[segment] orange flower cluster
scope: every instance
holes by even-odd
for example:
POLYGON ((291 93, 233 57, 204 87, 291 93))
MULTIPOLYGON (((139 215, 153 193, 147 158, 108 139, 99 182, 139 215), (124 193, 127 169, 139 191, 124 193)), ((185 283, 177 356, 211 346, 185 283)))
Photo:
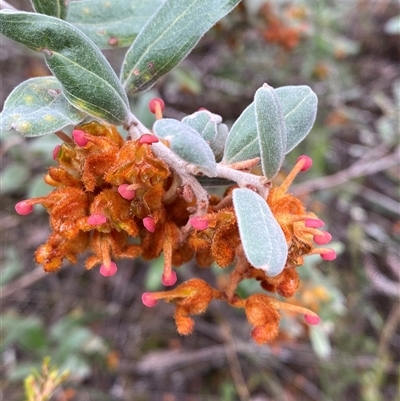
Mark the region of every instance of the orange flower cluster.
POLYGON ((287 193, 289 186, 298 173, 311 165, 310 159, 304 156, 300 158, 282 185, 271 189, 266 200, 283 231, 288 245, 289 254, 285 269, 277 277, 268 277, 263 271, 250 266, 243 251, 231 196, 233 188, 229 188, 223 197, 210 196, 207 213, 200 216, 194 213, 196 202, 193 192, 182 186, 176 185, 176 174, 152 152, 152 145, 159 139, 148 132, 137 139, 124 140, 114 126, 92 122, 75 128, 72 138, 65 136, 63 145, 56 147, 53 155, 59 166, 49 168, 44 180, 55 188, 48 196, 20 201, 16 206, 18 214, 29 214, 35 204, 43 204, 50 216, 50 225, 53 231, 46 242, 37 249, 35 259, 48 272, 56 271, 65 259, 76 264, 78 255, 90 251, 86 261, 87 270, 99 265, 102 276, 113 276, 118 269, 113 259, 141 257, 150 261, 163 253, 165 262, 162 283, 167 286, 175 284, 177 277, 173 268, 195 258, 199 266, 207 267, 215 263, 222 268, 232 267, 227 288, 215 289, 201 279, 191 279, 179 285, 174 290, 143 294, 142 300, 145 305, 152 306, 160 299, 176 303, 175 318, 179 334, 185 335, 192 332, 194 323, 190 315, 204 313, 212 299, 224 300, 234 307, 244 308, 248 321, 254 326, 252 337, 258 343, 266 343, 277 336, 281 309, 291 309, 304 314, 308 323, 317 323, 318 317, 311 311, 279 301, 267 294, 256 294, 241 300, 236 293, 237 286, 244 279, 258 279, 265 290, 288 298, 298 290, 299 280, 296 267, 302 264, 304 256, 317 253, 329 261, 335 257, 334 250, 314 247, 314 243, 325 244, 331 239, 329 234, 319 229, 324 223, 313 214, 309 213, 298 199, 287 193))

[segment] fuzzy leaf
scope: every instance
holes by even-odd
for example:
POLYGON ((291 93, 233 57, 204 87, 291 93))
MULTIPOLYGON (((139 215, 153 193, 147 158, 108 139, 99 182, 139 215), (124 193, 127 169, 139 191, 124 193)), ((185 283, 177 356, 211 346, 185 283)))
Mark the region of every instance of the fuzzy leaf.
POLYGON ((238 223, 240 237, 245 254, 250 264, 255 267, 264 271, 267 276, 274 277, 281 273, 285 266, 287 258, 288 252, 287 244, 282 230, 271 211, 267 203, 261 196, 249 189, 245 188, 233 189, 233 203, 238 223))
POLYGON ((99 49, 82 33, 76 28, 64 21, 46 15, 23 12, 1 11, 0 16, 0 33, 34 50, 42 52, 45 56, 47 64, 62 85, 63 92, 68 101, 80 110, 114 124, 120 124, 128 121, 129 115, 128 100, 118 79, 111 67, 99 49))
POLYGON ((282 106, 274 89, 266 84, 256 91, 254 103, 255 105, 255 115, 257 134, 261 160, 261 165, 263 173, 268 179, 274 178, 281 168, 285 155, 287 140, 287 135, 282 106))
POLYGON ((221 124, 222 120, 222 117, 205 110, 201 110, 183 118, 182 122, 190 126, 197 131, 210 146, 217 160, 221 157, 228 132, 228 128, 225 124, 221 124))
POLYGON ((223 161, 228 164, 252 159, 260 156, 259 146, 257 138, 257 131, 255 119, 255 112, 254 101, 245 109, 232 126, 226 141, 225 145, 223 161))
POLYGON ((44 14, 50 16, 62 19, 66 19, 67 14, 68 12, 69 0, 31 0, 34 10, 38 13, 44 14))
POLYGON ((5 102, 3 111, 0 115, 0 130, 14 130, 26 137, 43 135, 52 133, 63 128, 68 125, 76 125, 84 119, 86 114, 78 110, 68 102, 62 92, 61 85, 55 77, 40 77, 30 79, 22 83, 14 89, 5 102))
POLYGON ((286 153, 288 153, 298 145, 309 133, 315 121, 317 112, 318 98, 309 86, 285 86, 276 89, 276 93, 282 105, 283 109, 284 117, 287 129, 287 140, 286 153))
MULTIPOLYGON (((287 133, 286 155, 304 139, 310 131, 315 120, 317 108, 317 98, 314 92, 308 86, 288 86, 274 89, 282 106, 287 133)), ((227 164, 261 157, 257 139, 257 131, 255 118, 254 101, 245 109, 235 122, 230 131, 225 146, 223 162, 227 164)))
POLYGON ((121 77, 125 90, 130 93, 146 90, 154 84, 156 80, 169 71, 185 58, 205 33, 218 21, 236 6, 241 0, 203 0, 199 1, 177 0, 166 0, 144 27, 127 53, 122 68, 121 77))
POLYGON ((216 177, 216 165, 215 158, 210 147, 205 140, 201 137, 199 133, 189 126, 182 122, 172 119, 160 119, 155 122, 153 129, 156 135, 161 138, 168 140, 173 151, 184 160, 199 167, 204 174, 210 177, 216 177))
POLYGON ((89 37, 96 45, 102 49, 130 46, 140 31, 150 18, 162 4, 162 0, 143 0, 139 1, 125 0, 110 0, 103 2, 95 0, 72 1, 67 20, 89 37))

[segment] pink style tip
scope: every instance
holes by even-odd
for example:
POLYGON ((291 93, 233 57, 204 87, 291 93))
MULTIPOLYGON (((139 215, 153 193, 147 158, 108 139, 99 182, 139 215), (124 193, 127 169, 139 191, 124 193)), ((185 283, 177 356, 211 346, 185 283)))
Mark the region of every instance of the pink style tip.
POLYGON ((15 205, 15 209, 18 214, 21 215, 27 215, 33 212, 33 206, 27 203, 27 201, 20 201, 15 205))
POLYGON ((139 139, 139 143, 144 144, 151 144, 159 142, 159 140, 155 135, 151 134, 143 134, 139 139))
POLYGON ((337 256, 335 251, 332 249, 330 249, 320 254, 321 258, 325 260, 330 261, 335 260, 337 256))
POLYGON ((129 184, 123 184, 118 187, 118 192, 124 199, 131 200, 136 196, 136 191, 132 189, 129 189, 129 184))
POLYGON ((80 130, 73 130, 72 135, 73 138, 75 142, 78 146, 83 147, 87 145, 88 141, 88 140, 84 131, 80 130))
POLYGON ((203 230, 207 229, 209 225, 208 221, 204 218, 199 217, 195 217, 189 220, 189 221, 192 226, 193 227, 198 230, 203 230))
POLYGON ((148 231, 152 233, 155 231, 156 225, 156 224, 153 217, 149 216, 143 219, 143 224, 148 231))
POLYGON ((311 168, 312 164, 312 159, 309 157, 305 155, 303 155, 298 158, 296 163, 297 163, 301 160, 303 160, 303 166, 300 171, 306 171, 311 168))
POLYGON ((304 319, 307 324, 312 325, 318 325, 320 322, 320 317, 316 315, 312 315, 306 314, 308 315, 304 315, 304 319))
POLYGON ((314 235, 313 239, 316 244, 320 245, 324 245, 330 242, 332 238, 331 234, 327 232, 322 232, 322 234, 318 235, 314 235))
POLYGON ((325 225, 325 224, 322 220, 318 219, 308 219, 306 220, 305 221, 305 226, 309 228, 319 228, 325 225))
POLYGON ((156 305, 157 303, 157 299, 155 299, 152 293, 147 292, 142 294, 142 302, 145 306, 150 307, 152 307, 156 305))
POLYGON ((57 160, 60 153, 61 147, 62 146, 59 145, 55 146, 54 151, 53 149, 52 156, 53 160, 57 160))
POLYGON ((109 277, 115 275, 117 271, 117 264, 111 261, 108 267, 104 264, 103 263, 100 267, 100 274, 105 277, 109 277))
POLYGON ((177 276, 175 271, 171 271, 169 275, 167 276, 165 272, 162 276, 162 284, 165 286, 171 286, 175 284, 177 280, 177 276))
POLYGON ((160 98, 154 98, 149 101, 148 106, 151 113, 155 114, 156 112, 156 105, 159 104, 161 109, 161 111, 163 111, 165 107, 165 105, 164 101, 160 98))
POLYGON ((99 225, 106 223, 107 219, 106 216, 105 216, 101 214, 93 214, 88 217, 88 224, 96 226, 99 225))

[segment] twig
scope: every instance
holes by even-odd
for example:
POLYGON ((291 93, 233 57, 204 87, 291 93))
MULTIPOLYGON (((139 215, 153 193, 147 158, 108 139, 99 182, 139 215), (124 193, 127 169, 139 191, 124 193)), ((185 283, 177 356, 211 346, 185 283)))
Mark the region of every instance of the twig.
POLYGON ((363 257, 365 268, 366 273, 371 282, 376 290, 386 295, 394 297, 400 297, 400 293, 399 284, 391 280, 390 280, 381 273, 379 271, 371 255, 367 253, 363 257))
POLYGON ((224 338, 224 345, 227 359, 233 380, 239 397, 241 401, 250 401, 250 393, 245 381, 242 371, 235 343, 232 334, 231 330, 228 324, 225 320, 222 320, 220 325, 222 337, 224 338))
POLYGON ((6 10, 9 9, 7 10, 19 11, 16 8, 7 2, 3 0, 0 0, 0 9, 6 10))
POLYGON ((15 293, 25 288, 30 286, 45 277, 47 274, 42 267, 38 267, 33 270, 19 278, 15 280, 1 289, 0 290, 0 300, 2 300, 9 297, 15 293))
POLYGON ((394 152, 377 160, 370 159, 357 162, 348 168, 332 175, 308 181, 291 187, 291 193, 297 196, 302 195, 317 190, 330 188, 347 182, 354 178, 368 175, 376 173, 394 166, 400 163, 400 146, 394 152))

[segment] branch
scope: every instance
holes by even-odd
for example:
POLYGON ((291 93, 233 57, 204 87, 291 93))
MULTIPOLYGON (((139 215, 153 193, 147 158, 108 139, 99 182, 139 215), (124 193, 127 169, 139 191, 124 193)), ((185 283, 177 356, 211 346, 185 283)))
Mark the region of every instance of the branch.
POLYGON ((42 267, 38 267, 33 270, 0 289, 0 300, 2 300, 9 297, 15 293, 25 288, 30 286, 45 277, 47 274, 42 267))
POLYGON ((304 182, 291 187, 291 193, 297 196, 302 195, 317 190, 325 189, 337 186, 345 183, 354 178, 365 176, 377 173, 377 172, 388 169, 400 163, 400 147, 397 147, 394 152, 377 160, 370 158, 363 158, 363 160, 355 163, 350 167, 335 174, 304 182))

